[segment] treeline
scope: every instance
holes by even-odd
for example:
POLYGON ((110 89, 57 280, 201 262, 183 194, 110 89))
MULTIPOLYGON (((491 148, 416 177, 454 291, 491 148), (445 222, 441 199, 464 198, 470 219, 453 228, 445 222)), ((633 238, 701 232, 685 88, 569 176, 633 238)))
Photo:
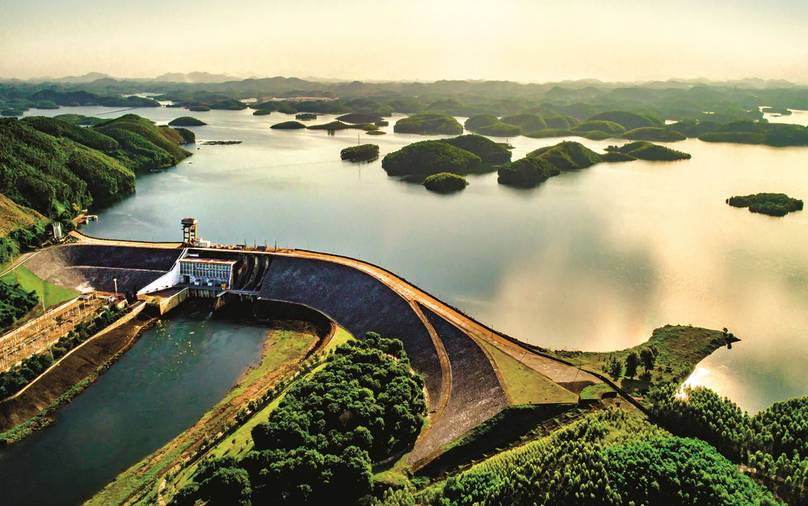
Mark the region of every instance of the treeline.
POLYGON ((54 118, 30 117, 22 120, 0 119, 0 192, 16 203, 33 209, 50 218, 66 221, 75 216, 80 209, 107 205, 135 191, 135 173, 172 166, 191 154, 180 147, 186 141, 182 133, 170 128, 159 128, 144 118, 130 114, 86 128, 54 118))
POLYGON ((722 398, 711 390, 702 387, 684 389, 684 395, 677 395, 678 390, 675 385, 666 385, 653 390, 649 394, 654 413, 660 422, 673 433, 685 437, 696 437, 709 443, 734 463, 749 465, 755 477, 762 480, 791 506, 808 506, 808 397, 796 398, 783 402, 779 402, 751 417, 728 398, 722 398))
POLYGON ((307 380, 302 380, 292 386, 268 420, 257 425, 252 432, 255 447, 240 462, 230 458, 209 460, 201 465, 192 482, 174 497, 172 505, 192 505, 201 500, 208 504, 323 504, 334 501, 344 504, 354 504, 371 491, 371 462, 383 460, 412 446, 422 427, 426 410, 423 378, 412 372, 401 341, 385 339, 370 332, 365 342, 351 342, 337 347, 322 369, 307 380))
POLYGON ((20 318, 26 315, 30 310, 34 308, 39 301, 39 299, 35 291, 27 292, 18 284, 10 284, 0 281, 0 329, 8 327, 13 324, 20 318))
POLYGON ((98 106, 130 108, 139 107, 160 107, 160 103, 154 99, 135 96, 103 95, 80 90, 74 91, 65 91, 54 89, 32 90, 6 89, 6 93, 0 87, 0 113, 4 116, 19 116, 30 109, 57 109, 61 106, 98 106))
POLYGON ((78 324, 66 335, 62 337, 46 351, 32 356, 22 361, 22 363, 14 366, 7 371, 0 373, 0 401, 14 395, 39 376, 55 362, 88 339, 107 327, 126 314, 126 310, 113 307, 99 315, 89 322, 83 322, 78 324))
MULTIPOLYGON (((526 505, 541 504, 545 506, 592 505, 639 505, 643 504, 690 505, 771 505, 778 504, 768 491, 740 473, 735 465, 703 441, 672 436, 638 415, 613 408, 591 415, 546 437, 495 456, 448 480, 419 494, 416 499, 422 504, 446 506, 465 505, 526 505)), ((387 493, 382 505, 402 504, 408 490, 397 494, 387 493)))

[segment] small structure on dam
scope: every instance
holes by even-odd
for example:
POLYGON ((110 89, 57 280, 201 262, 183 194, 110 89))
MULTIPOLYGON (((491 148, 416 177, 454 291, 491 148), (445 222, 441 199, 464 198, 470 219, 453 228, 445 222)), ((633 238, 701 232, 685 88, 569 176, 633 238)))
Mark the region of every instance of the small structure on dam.
POLYGON ((183 218, 181 222, 183 230, 183 243, 186 245, 192 245, 196 242, 197 236, 197 220, 194 218, 183 218))

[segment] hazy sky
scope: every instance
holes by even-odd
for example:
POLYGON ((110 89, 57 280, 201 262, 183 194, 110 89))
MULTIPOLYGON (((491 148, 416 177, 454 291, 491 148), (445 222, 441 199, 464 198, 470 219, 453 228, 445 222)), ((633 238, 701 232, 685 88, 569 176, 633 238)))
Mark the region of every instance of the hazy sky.
POLYGON ((285 76, 388 80, 486 79, 531 82, 592 77, 607 80, 633 80, 706 77, 714 79, 756 77, 808 82, 808 1, 804 0, 631 0, 565 0, 465 0, 461 1, 419 0, 194 0, 134 0, 126 3, 107 0, 0 0, 0 77, 28 78, 48 75, 59 77, 97 71, 120 77, 153 77, 166 72, 204 71, 242 76, 285 76))

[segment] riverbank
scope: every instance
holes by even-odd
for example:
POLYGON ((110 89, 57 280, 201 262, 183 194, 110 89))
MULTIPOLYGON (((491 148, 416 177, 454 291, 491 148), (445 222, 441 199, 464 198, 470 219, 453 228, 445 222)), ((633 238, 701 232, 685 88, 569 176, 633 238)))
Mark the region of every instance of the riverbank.
POLYGON ((144 315, 138 311, 134 311, 73 350, 16 395, 0 403, 0 445, 7 445, 21 440, 34 432, 47 426, 53 422, 51 416, 57 409, 70 401, 95 381, 119 359, 140 337, 145 329, 154 324, 157 320, 144 315))
MULTIPOLYGON (((295 374, 303 361, 326 347, 336 333, 336 326, 324 337, 318 337, 316 325, 298 320, 273 322, 269 327, 260 365, 247 370, 237 385, 233 387, 227 395, 193 425, 161 448, 124 472, 86 503, 90 505, 125 504, 156 504, 160 483, 167 473, 173 473, 202 457, 212 446, 236 426, 236 420, 250 413, 250 403, 263 397, 280 381, 295 374)), ((225 310, 234 310, 226 305, 225 310)))

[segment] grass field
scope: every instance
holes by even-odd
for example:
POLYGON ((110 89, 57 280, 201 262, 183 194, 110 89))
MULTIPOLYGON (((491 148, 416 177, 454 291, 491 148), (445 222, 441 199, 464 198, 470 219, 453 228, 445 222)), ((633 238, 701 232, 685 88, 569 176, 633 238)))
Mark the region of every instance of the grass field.
POLYGON ((494 359, 506 384, 505 387, 513 400, 513 404, 518 405, 558 403, 577 403, 577 396, 553 382, 546 377, 486 342, 481 342, 494 359))
POLYGON ((592 385, 587 386, 581 391, 580 398, 583 400, 599 400, 601 395, 605 393, 614 391, 612 387, 605 383, 599 383, 592 385))
POLYGON ((656 361, 648 376, 643 376, 644 369, 641 364, 634 378, 621 377, 614 382, 629 394, 641 394, 650 387, 652 383, 683 382, 692 372, 698 363, 716 350, 738 340, 729 334, 720 331, 688 326, 667 326, 654 330, 650 339, 645 343, 625 350, 610 352, 553 351, 548 353, 577 366, 607 376, 606 366, 612 359, 624 363, 627 356, 633 352, 639 354, 645 348, 653 346, 657 351, 656 361))
POLYGON ((0 281, 11 284, 19 283, 25 291, 36 291, 38 297, 43 300, 46 308, 77 297, 79 294, 42 280, 36 276, 24 266, 20 265, 13 270, 0 277, 0 281))

